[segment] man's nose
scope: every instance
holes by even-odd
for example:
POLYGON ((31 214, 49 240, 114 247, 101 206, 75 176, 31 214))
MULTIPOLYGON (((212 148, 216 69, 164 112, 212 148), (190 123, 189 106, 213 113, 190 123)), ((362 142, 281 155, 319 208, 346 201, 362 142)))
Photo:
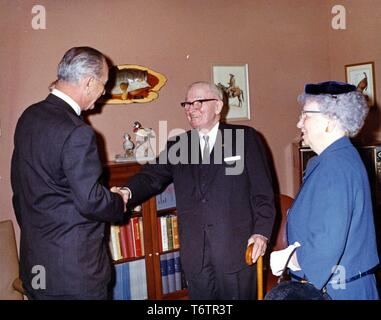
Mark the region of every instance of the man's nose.
POLYGON ((301 117, 297 123, 297 128, 302 129, 304 123, 304 119, 301 117))

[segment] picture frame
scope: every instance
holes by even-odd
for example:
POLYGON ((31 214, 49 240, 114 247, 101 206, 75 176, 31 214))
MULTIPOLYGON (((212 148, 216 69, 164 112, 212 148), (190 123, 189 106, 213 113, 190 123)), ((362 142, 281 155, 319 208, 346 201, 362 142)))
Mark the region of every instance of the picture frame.
POLYGON ((244 64, 242 65, 212 65, 212 82, 220 88, 221 88, 225 95, 224 104, 224 108, 222 114, 222 120, 233 121, 250 120, 250 109, 249 92, 248 69, 248 64, 244 64))
POLYGON ((153 101, 158 98, 158 91, 163 87, 167 80, 167 78, 162 74, 146 67, 138 65, 123 64, 111 67, 109 71, 109 80, 105 88, 105 95, 100 98, 101 102, 108 104, 118 104, 141 103, 153 101))
POLYGON ((345 70, 346 82, 350 84, 355 85, 364 95, 368 102, 369 107, 375 106, 376 102, 375 85, 375 81, 374 62, 367 62, 363 63, 350 64, 345 65, 345 70))

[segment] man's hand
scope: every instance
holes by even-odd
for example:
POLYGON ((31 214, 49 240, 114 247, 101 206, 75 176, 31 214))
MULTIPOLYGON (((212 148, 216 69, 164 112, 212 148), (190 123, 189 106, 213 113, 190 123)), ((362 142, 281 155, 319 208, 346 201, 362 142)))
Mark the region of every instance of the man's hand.
POLYGON ((248 242, 248 246, 253 243, 252 257, 252 261, 254 264, 257 260, 259 256, 263 256, 265 254, 267 246, 268 239, 262 235, 258 234, 254 234, 249 238, 248 242))
POLYGON ((128 188, 124 188, 113 186, 110 190, 110 191, 118 194, 123 198, 124 204, 124 211, 126 211, 126 206, 128 202, 128 201, 131 197, 131 193, 129 189, 128 188))
MULTIPOLYGON (((300 247, 300 243, 296 241, 294 244, 290 245, 285 249, 276 251, 273 251, 270 256, 270 265, 273 275, 278 276, 282 274, 284 268, 285 268, 287 261, 294 249, 300 247)), ((289 262, 288 267, 293 271, 300 271, 301 269, 297 261, 296 254, 296 252, 294 252, 292 257, 289 262)))

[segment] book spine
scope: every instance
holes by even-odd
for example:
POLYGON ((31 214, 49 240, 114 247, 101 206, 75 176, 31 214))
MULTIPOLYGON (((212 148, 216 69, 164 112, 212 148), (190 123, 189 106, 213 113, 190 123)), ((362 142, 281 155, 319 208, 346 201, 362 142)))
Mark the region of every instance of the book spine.
POLYGON ((175 253, 171 252, 167 254, 167 261, 168 285, 168 289, 169 293, 176 291, 175 286, 175 269, 174 258, 174 254, 175 253))
POLYGON ((177 215, 173 215, 171 221, 172 221, 173 239, 173 248, 175 249, 179 249, 180 247, 179 237, 178 228, 178 220, 177 215))
POLYGON ((166 218, 165 216, 161 216, 160 219, 161 227, 162 243, 162 247, 163 251, 167 251, 168 249, 168 240, 167 225, 166 218))
POLYGON ((179 251, 175 251, 174 254, 174 260, 175 278, 175 287, 176 291, 180 290, 182 289, 181 272, 181 266, 180 253, 179 251))
POLYGON ((128 247, 128 240, 127 229, 127 225, 125 224, 120 226, 120 237, 121 253, 124 259, 125 258, 129 258, 128 247))
POLYGON ((145 254, 144 239, 143 219, 142 217, 139 217, 139 224, 140 238, 141 246, 142 256, 146 255, 145 254))
POLYGON ((168 248, 168 250, 172 250, 174 248, 173 243, 173 234, 172 223, 171 221, 172 217, 173 216, 169 215, 167 217, 166 215, 167 230, 168 248))
POLYGON ((168 277, 167 260, 167 256, 166 254, 162 254, 161 256, 160 254, 160 266, 162 285, 162 293, 165 294, 169 293, 168 281, 168 277))
POLYGON ((142 256, 142 248, 141 244, 140 233, 139 222, 138 217, 135 217, 133 218, 132 219, 133 232, 134 242, 135 252, 135 256, 138 257, 142 256))
POLYGON ((111 251, 113 251, 111 253, 113 260, 117 261, 123 258, 122 256, 120 244, 120 235, 119 237, 120 231, 119 226, 115 225, 111 225, 110 230, 111 251))
POLYGON ((128 256, 131 257, 135 257, 136 255, 134 247, 133 230, 131 218, 128 222, 127 226, 127 230, 128 246, 128 256))

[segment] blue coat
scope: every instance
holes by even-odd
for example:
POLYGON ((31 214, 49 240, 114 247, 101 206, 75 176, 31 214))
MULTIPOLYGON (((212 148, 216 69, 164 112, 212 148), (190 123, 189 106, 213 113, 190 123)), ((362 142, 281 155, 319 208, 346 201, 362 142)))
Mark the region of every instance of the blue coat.
POLYGON ((303 184, 289 212, 287 219, 287 235, 289 244, 299 241, 301 245, 297 250, 297 259, 303 271, 293 273, 307 279, 317 287, 321 288, 327 285, 328 292, 333 299, 379 299, 374 274, 369 275, 348 283, 343 286, 332 285, 331 281, 349 279, 376 266, 379 262, 377 251, 370 188, 367 173, 360 156, 347 137, 343 137, 332 144, 319 155, 311 159, 306 170, 303 184), (338 269, 331 270, 338 264, 338 269))

